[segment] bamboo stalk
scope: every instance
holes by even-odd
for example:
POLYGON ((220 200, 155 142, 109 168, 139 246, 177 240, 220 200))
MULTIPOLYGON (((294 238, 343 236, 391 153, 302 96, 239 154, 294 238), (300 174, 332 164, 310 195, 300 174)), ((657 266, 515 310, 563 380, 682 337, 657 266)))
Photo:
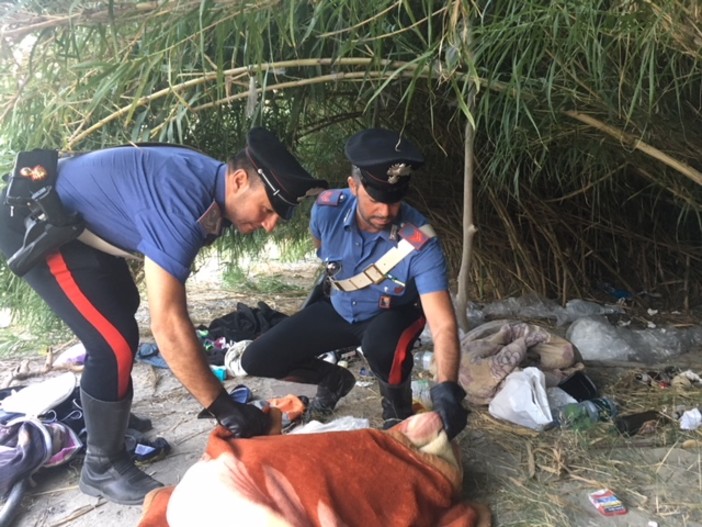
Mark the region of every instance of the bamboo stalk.
POLYGON ((589 115, 574 111, 565 111, 564 113, 573 118, 597 129, 617 139, 623 143, 648 155, 660 161, 684 175, 699 185, 702 185, 702 173, 698 171, 686 164, 675 159, 656 148, 642 141, 631 134, 625 132, 608 125, 600 121, 589 115))
MULTIPOLYGON (((388 78, 398 74, 398 70, 403 69, 403 77, 418 69, 413 63, 385 60, 376 60, 372 58, 344 58, 340 59, 326 58, 317 59, 301 59, 281 61, 252 66, 244 66, 228 69, 221 72, 206 72, 196 78, 175 84, 144 96, 117 110, 79 133, 74 133, 67 141, 66 148, 70 150, 74 145, 95 131, 131 112, 137 107, 146 105, 167 95, 209 82, 215 81, 221 77, 236 77, 242 75, 248 75, 252 69, 256 71, 267 71, 277 69, 313 67, 324 66, 367 66, 375 63, 389 69, 388 78)), ((325 83, 340 79, 333 74, 323 76, 325 83)), ((281 83, 275 86, 290 87, 301 81, 293 81, 293 83, 281 83)), ((429 76, 429 68, 423 67, 426 71, 420 73, 424 76, 429 76)), ((200 105, 198 111, 211 106, 200 105)), ((232 100, 236 100, 242 98, 238 93, 232 100)), ((229 102, 225 99, 220 99, 219 104, 229 102)), ((363 75, 348 75, 353 79, 363 75)))

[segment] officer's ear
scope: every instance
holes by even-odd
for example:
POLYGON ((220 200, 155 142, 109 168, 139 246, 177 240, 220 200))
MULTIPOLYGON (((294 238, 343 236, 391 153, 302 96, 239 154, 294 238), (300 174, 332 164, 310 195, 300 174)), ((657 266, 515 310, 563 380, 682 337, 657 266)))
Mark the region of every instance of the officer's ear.
POLYGON ((232 192, 237 193, 247 187, 250 182, 250 177, 247 171, 242 168, 239 168, 228 174, 228 184, 232 192))
POLYGON ((347 179, 348 186, 354 196, 358 196, 358 189, 359 183, 355 177, 349 176, 347 179))

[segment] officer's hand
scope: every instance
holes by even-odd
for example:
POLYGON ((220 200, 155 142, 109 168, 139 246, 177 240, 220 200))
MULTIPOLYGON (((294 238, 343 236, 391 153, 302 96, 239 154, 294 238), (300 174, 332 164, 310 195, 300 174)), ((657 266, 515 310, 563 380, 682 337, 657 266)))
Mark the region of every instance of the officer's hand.
POLYGON ((266 435, 269 431, 272 424, 270 416, 253 405, 238 403, 232 400, 228 393, 223 389, 216 399, 206 410, 214 416, 219 423, 233 433, 235 437, 246 438, 262 435, 266 435))
POLYGON ((437 384, 430 389, 430 394, 434 410, 438 412, 442 419, 444 427, 449 439, 452 440, 459 432, 465 428, 469 411, 463 406, 462 402, 466 395, 464 389, 456 382, 447 381, 437 384))

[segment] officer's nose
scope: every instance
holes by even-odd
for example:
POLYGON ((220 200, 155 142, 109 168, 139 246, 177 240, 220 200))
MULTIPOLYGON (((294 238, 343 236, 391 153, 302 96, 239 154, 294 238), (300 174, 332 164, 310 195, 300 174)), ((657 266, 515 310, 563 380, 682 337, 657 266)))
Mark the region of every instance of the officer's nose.
POLYGON ((274 213, 274 214, 267 216, 265 220, 262 222, 262 226, 266 232, 270 233, 275 229, 280 219, 279 215, 274 213))
POLYGON ((383 203, 379 203, 377 204, 378 208, 378 215, 385 217, 388 217, 392 215, 392 209, 393 205, 391 204, 383 203))

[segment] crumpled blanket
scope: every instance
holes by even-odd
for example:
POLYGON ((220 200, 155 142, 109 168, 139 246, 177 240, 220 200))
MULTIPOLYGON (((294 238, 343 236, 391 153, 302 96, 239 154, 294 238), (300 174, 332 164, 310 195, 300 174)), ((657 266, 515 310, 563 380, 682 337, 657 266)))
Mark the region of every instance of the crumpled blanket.
POLYGON ((57 466, 66 463, 71 459, 82 449, 83 445, 73 430, 61 422, 47 423, 31 417, 21 416, 7 423, 0 424, 0 499, 4 499, 9 493, 15 484, 28 477, 41 468, 57 466))
POLYGON ((223 428, 217 427, 211 435, 204 457, 188 470, 177 486, 156 489, 147 495, 139 527, 173 527, 215 525, 318 527, 365 527, 370 525, 430 527, 489 527, 491 523, 489 509, 461 501, 462 469, 457 454, 443 430, 440 417, 434 411, 413 416, 387 431, 372 429, 235 439, 223 428))
POLYGON ((461 363, 459 373, 459 382, 466 391, 469 403, 477 405, 488 405, 506 377, 517 368, 536 367, 544 372, 547 387, 556 386, 575 372, 584 368, 578 350, 572 343, 540 326, 512 320, 497 320, 480 325, 461 338, 461 363))

